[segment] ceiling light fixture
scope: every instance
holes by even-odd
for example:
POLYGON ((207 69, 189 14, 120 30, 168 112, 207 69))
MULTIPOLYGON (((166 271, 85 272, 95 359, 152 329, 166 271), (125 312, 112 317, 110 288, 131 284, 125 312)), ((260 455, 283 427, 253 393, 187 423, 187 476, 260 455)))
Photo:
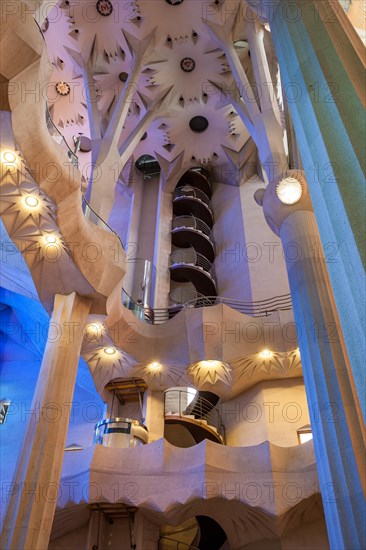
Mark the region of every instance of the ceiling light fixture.
POLYGON ((116 353, 116 349, 112 347, 108 347, 104 348, 104 353, 107 355, 114 355, 116 353))
POLYGON ((276 192, 277 196, 282 203, 288 205, 293 205, 299 201, 303 193, 303 189, 302 185, 300 181, 292 177, 287 177, 279 182, 276 187, 276 192))
POLYGON ((12 164, 16 163, 17 158, 15 154, 14 153, 9 151, 5 151, 3 154, 3 158, 6 163, 10 163, 12 164))
POLYGON ((103 325, 101 323, 97 322, 92 322, 88 324, 86 328, 88 333, 95 334, 99 334, 101 333, 103 329, 103 325))
POLYGON ((162 367, 160 363, 156 361, 153 362, 149 364, 149 369, 153 371, 156 371, 161 370, 161 366, 162 367))
POLYGON ((32 196, 27 196, 26 198, 25 196, 24 202, 28 207, 33 208, 37 207, 39 204, 39 200, 36 198, 32 196))
POLYGON ((210 369, 214 369, 220 367, 221 367, 222 363, 221 361, 215 360, 204 360, 199 362, 199 366, 202 367, 210 369))
POLYGON ((55 244, 57 242, 57 238, 55 236, 49 235, 45 237, 45 240, 47 244, 55 244))

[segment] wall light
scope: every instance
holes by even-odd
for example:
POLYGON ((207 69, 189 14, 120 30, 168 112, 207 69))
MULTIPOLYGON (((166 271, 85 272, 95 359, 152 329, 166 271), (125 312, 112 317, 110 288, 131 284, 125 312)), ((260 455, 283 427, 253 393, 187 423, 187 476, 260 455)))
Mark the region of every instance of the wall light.
POLYGON ((291 205, 297 203, 300 199, 304 190, 300 181, 291 177, 289 177, 282 180, 277 184, 276 191, 277 196, 283 204, 291 205))
POLYGON ((272 352, 270 350, 266 349, 264 349, 260 354, 261 357, 265 358, 269 358, 272 354, 272 352))

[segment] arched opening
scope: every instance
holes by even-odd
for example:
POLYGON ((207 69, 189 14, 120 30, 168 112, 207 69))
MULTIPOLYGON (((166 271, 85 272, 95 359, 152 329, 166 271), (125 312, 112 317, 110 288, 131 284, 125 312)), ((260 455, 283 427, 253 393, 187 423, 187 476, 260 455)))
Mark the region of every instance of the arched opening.
POLYGON ((198 515, 187 520, 176 526, 168 525, 162 529, 159 541, 159 550, 177 549, 208 550, 225 550, 229 548, 227 542, 227 537, 225 532, 218 522, 206 515, 198 515))

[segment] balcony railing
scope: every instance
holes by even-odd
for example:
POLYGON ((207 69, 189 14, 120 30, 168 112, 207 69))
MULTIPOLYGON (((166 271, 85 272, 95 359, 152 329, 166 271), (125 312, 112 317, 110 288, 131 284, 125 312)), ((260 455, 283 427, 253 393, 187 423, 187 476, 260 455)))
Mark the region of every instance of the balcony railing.
POLYGON ((49 132, 51 136, 55 141, 65 149, 70 160, 74 167, 78 167, 78 158, 76 154, 72 150, 69 146, 64 137, 56 126, 53 121, 47 105, 46 108, 46 124, 49 132))
POLYGON ((148 443, 148 429, 141 423, 139 421, 127 418, 120 418, 116 417, 103 420, 97 423, 95 427, 95 436, 94 441, 97 444, 109 447, 126 448, 134 447, 148 443))
POLYGON ((201 220, 193 216, 178 216, 173 218, 172 225, 172 230, 185 229, 183 228, 193 229, 202 233, 210 238, 211 230, 207 224, 201 220))
POLYGON ((208 206, 210 206, 210 200, 208 196, 202 191, 194 188, 189 185, 185 185, 185 186, 177 188, 174 193, 173 198, 174 199, 186 197, 189 198, 191 197, 199 200, 206 204, 208 206))
POLYGON ((184 249, 176 250, 170 255, 171 266, 178 265, 190 265, 202 268, 206 271, 211 274, 213 270, 212 268, 212 264, 206 257, 201 254, 196 252, 192 247, 188 249, 184 249))
POLYGON ((290 294, 280 296, 267 300, 252 302, 245 302, 231 299, 219 296, 204 296, 198 293, 197 297, 184 303, 176 303, 168 308, 148 308, 148 312, 142 305, 135 302, 129 297, 122 300, 125 306, 134 312, 138 318, 152 324, 162 324, 166 322, 182 310, 190 308, 201 308, 214 306, 220 304, 224 304, 240 313, 248 315, 254 318, 263 318, 280 311, 288 311, 292 309, 292 303, 290 294))
POLYGON ((171 389, 164 392, 164 406, 165 416, 183 418, 181 419, 193 421, 205 427, 215 431, 223 442, 225 441, 225 430, 220 413, 217 408, 213 406, 211 402, 197 394, 194 400, 194 414, 189 414, 189 409, 193 404, 188 405, 193 394, 186 390, 171 389))

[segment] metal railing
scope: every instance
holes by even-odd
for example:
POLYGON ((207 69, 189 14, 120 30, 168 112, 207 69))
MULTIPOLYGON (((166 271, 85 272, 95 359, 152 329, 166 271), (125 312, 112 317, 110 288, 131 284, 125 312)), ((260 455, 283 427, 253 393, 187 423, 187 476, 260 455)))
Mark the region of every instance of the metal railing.
POLYGON ((62 134, 54 123, 47 104, 46 105, 46 124, 49 132, 52 138, 60 145, 65 149, 70 160, 74 167, 78 167, 78 157, 70 147, 62 134))
POLYGON ((292 302, 290 293, 269 299, 260 301, 246 302, 218 296, 199 296, 190 302, 183 305, 184 308, 196 308, 213 306, 219 304, 224 304, 241 313, 255 317, 265 317, 277 311, 284 311, 292 309, 292 302))
MULTIPOLYGON (((136 317, 142 321, 150 324, 154 324, 154 311, 151 307, 140 302, 135 301, 123 288, 122 293, 121 300, 122 298, 122 304, 133 313, 136 317)), ((166 319, 167 321, 169 317, 166 319)))
POLYGON ((208 206, 210 206, 210 200, 208 196, 202 191, 193 187, 187 184, 182 187, 177 188, 174 193, 173 196, 173 200, 179 198, 187 197, 191 197, 199 200, 203 202, 208 206))
POLYGON ((135 447, 135 446, 148 443, 148 431, 145 425, 138 421, 128 418, 121 418, 117 417, 102 420, 95 425, 95 429, 94 442, 103 446, 116 447, 135 447))
POLYGON ((207 272, 211 274, 213 270, 212 267, 212 263, 203 255, 197 252, 192 248, 187 249, 182 249, 176 250, 171 254, 170 259, 171 266, 178 265, 190 265, 199 267, 203 269, 207 272))
POLYGON ((196 299, 201 296, 193 286, 181 286, 176 288, 169 293, 169 298, 171 305, 183 305, 188 302, 196 299))
POLYGON ((211 235, 211 230, 207 224, 201 220, 193 216, 178 216, 173 218, 172 223, 172 231, 186 228, 193 229, 202 233, 208 237, 211 235))
POLYGON ((194 550, 199 550, 199 548, 183 542, 171 538, 167 536, 160 536, 158 544, 158 549, 161 550, 178 550, 182 549, 187 550, 187 549, 194 550), (169 544, 170 543, 177 544, 174 547, 169 544), (162 543, 160 542, 163 541, 162 543))
POLYGON ((292 309, 291 295, 289 294, 272 298, 268 300, 252 302, 244 302, 219 296, 204 296, 198 293, 197 297, 184 303, 176 303, 169 307, 165 308, 145 308, 136 302, 124 292, 123 304, 135 313, 136 317, 149 323, 157 325, 162 324, 166 322, 184 309, 210 307, 220 304, 224 304, 240 313, 248 315, 254 318, 260 318, 267 317, 273 313, 280 311, 288 311, 292 309))
POLYGON ((217 405, 213 406, 211 402, 200 396, 198 392, 192 401, 188 400, 193 396, 188 390, 173 389, 164 391, 164 410, 165 416, 175 416, 179 418, 192 420, 202 425, 215 430, 223 442, 225 441, 225 429, 217 405), (167 398, 169 398, 169 404, 167 404, 167 398), (188 412, 192 409, 193 413, 188 412))

